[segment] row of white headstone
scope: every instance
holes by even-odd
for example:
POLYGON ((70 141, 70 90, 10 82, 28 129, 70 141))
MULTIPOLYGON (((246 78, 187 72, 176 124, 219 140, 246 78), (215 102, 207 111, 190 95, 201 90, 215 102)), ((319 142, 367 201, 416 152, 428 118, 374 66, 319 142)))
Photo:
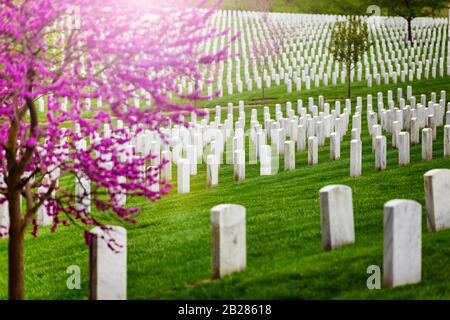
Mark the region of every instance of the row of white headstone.
MULTIPOLYGON (((331 53, 331 34, 336 22, 347 19, 347 16, 256 12, 219 10, 211 18, 210 24, 224 35, 206 40, 200 47, 204 54, 216 54, 228 44, 231 55, 227 60, 205 65, 200 67, 201 80, 195 82, 183 76, 177 81, 178 91, 173 94, 184 95, 199 90, 213 96, 214 92, 219 91, 220 95, 240 93, 258 88, 285 85, 288 92, 333 84, 346 83, 345 65, 335 60, 331 53), (232 40, 236 34, 240 35, 237 40, 232 40)), ((412 32, 415 41, 411 43, 407 40, 407 28, 404 19, 397 17, 361 17, 368 21, 371 46, 352 70, 351 79, 356 80, 364 80, 370 88, 373 84, 405 82, 425 78, 450 75, 450 52, 447 48, 448 38, 448 24, 445 18, 417 18, 413 20, 412 32)), ((55 26, 61 31, 58 35, 66 39, 74 26, 74 17, 70 17, 66 20, 62 20, 55 26)), ((141 99, 151 103, 151 98, 148 93, 137 91, 135 95, 135 105, 140 105, 141 99)), ((87 67, 85 59, 81 58, 81 74, 86 73, 87 67)), ((44 104, 40 102, 40 109, 44 111, 44 104)), ((67 99, 63 104, 63 108, 67 108, 67 99)), ((102 105, 101 101, 95 103, 102 105)))
MULTIPOLYGON (((264 135, 257 121, 255 114, 252 109, 252 129, 256 128, 256 134, 251 131, 249 142, 249 152, 252 153, 252 136, 256 138, 256 159, 260 160, 260 175, 267 175, 274 174, 278 169, 278 155, 284 153, 284 170, 295 170, 295 143, 298 151, 305 150, 305 137, 307 137, 308 155, 308 163, 312 165, 318 163, 318 146, 323 145, 326 137, 330 137, 330 159, 335 160, 340 159, 340 143, 347 130, 348 120, 351 108, 349 103, 342 116, 344 128, 340 124, 340 118, 334 117, 335 111, 330 114, 328 104, 321 103, 319 98, 319 106, 322 105, 324 112, 320 112, 320 116, 315 116, 311 118, 309 114, 305 116, 304 108, 300 107, 300 119, 292 113, 288 103, 287 108, 288 119, 283 118, 279 105, 276 109, 277 121, 271 121, 266 108, 264 114, 266 131, 264 135), (264 140, 271 137, 272 145, 266 145, 264 140), (286 136, 290 136, 292 140, 285 141, 286 136)), ((440 103, 436 105, 436 95, 432 92, 429 107, 424 107, 422 103, 415 104, 415 98, 412 94, 412 87, 408 86, 407 95, 409 101, 414 102, 413 107, 406 105, 399 87, 397 94, 401 109, 396 108, 392 96, 392 91, 388 90, 388 100, 389 110, 385 110, 382 101, 382 93, 378 93, 378 113, 372 111, 372 96, 368 94, 368 120, 369 132, 372 137, 372 149, 375 153, 375 169, 380 170, 386 169, 386 137, 382 135, 382 129, 392 133, 392 146, 399 149, 399 165, 405 165, 410 163, 410 145, 419 143, 419 129, 424 128, 422 132, 423 160, 432 160, 432 138, 436 139, 437 127, 443 124, 444 115, 446 111, 446 91, 441 91, 440 103), (377 125, 379 115, 380 113, 381 125, 377 125), (400 131, 405 129, 409 131, 400 131)), ((362 172, 362 153, 361 130, 362 99, 357 98, 356 112, 352 118, 352 124, 350 148, 350 176, 360 176, 362 172)), ((240 148, 234 148, 238 144, 233 143, 232 148, 235 160, 235 177, 237 181, 242 181, 246 174, 237 174, 237 172, 245 173, 245 157, 243 133, 240 129, 233 139, 239 138, 240 148)), ((220 163, 217 159, 221 154, 207 157, 207 186, 215 186, 218 182, 218 174, 220 163)), ((450 148, 449 128, 450 120, 450 108, 446 115, 446 125, 444 129, 444 157, 449 156, 450 148)), ((317 107, 310 104, 313 114, 317 114, 317 107)), ((427 96, 421 95, 421 102, 425 104, 427 96)), ((216 114, 220 114, 220 108, 216 109, 216 114)), ((250 164, 256 164, 252 160, 249 156, 250 164)), ((336 110, 340 108, 337 103, 336 110)))
MULTIPOLYGON (((420 282, 422 273, 421 223, 422 209, 420 204, 414 200, 395 199, 384 204, 384 286, 387 288, 420 282)), ((126 230, 120 227, 112 227, 108 232, 97 227, 93 230, 94 238, 90 246, 90 299, 126 299, 127 281, 127 244, 126 230), (113 251, 109 246, 108 239, 113 239, 119 248, 113 251)), ((211 234, 212 278, 220 278, 246 269, 247 261, 246 222, 246 209, 241 205, 224 204, 213 207, 211 211, 211 234)), ((355 242, 353 201, 351 188, 344 185, 331 185, 320 189, 320 212, 323 248, 327 251, 355 242)), ((450 228, 450 169, 434 169, 424 174, 425 193, 428 229, 433 232, 450 228)))
MULTIPOLYGON (((312 117, 303 106, 302 100, 298 100, 298 117, 294 112, 291 103, 287 102, 286 113, 289 118, 284 118, 279 104, 275 107, 276 120, 271 119, 268 107, 264 107, 264 125, 260 125, 257 119, 257 110, 253 108, 251 113, 250 130, 246 132, 249 137, 249 164, 256 164, 260 161, 260 175, 273 175, 278 171, 279 163, 279 155, 284 154, 284 170, 295 170, 295 152, 308 148, 308 163, 313 165, 318 163, 318 147, 324 145, 326 137, 339 137, 335 142, 333 150, 335 154, 334 160, 338 160, 340 156, 340 142, 348 129, 349 118, 351 113, 351 102, 347 99, 344 113, 340 114, 340 104, 336 104, 335 110, 330 111, 329 104, 323 102, 323 97, 319 97, 319 104, 325 112, 318 112, 319 107, 314 105, 313 98, 309 99, 309 105, 308 109, 312 111, 312 117), (266 143, 270 139, 271 145, 266 143), (333 129, 337 131, 333 135, 333 129)), ((227 117, 223 125, 221 125, 221 108, 217 105, 215 121, 210 125, 214 134, 210 134, 207 127, 204 121, 199 127, 203 134, 194 132, 191 136, 198 142, 193 145, 186 145, 186 158, 178 158, 178 193, 189 192, 189 176, 197 174, 196 167, 204 154, 203 147, 212 136, 210 152, 206 159, 207 169, 207 186, 214 186, 218 184, 218 172, 223 159, 223 153, 226 153, 227 163, 234 165, 234 176, 236 181, 245 180, 245 120, 244 103, 239 104, 239 119, 236 123, 236 130, 233 132, 233 106, 229 103, 227 117), (196 155, 195 152, 199 152, 201 156, 196 155)), ((183 141, 185 136, 189 137, 189 129, 183 130, 179 129, 172 138, 183 141)), ((354 121, 360 121, 360 116, 355 116, 354 121)), ((362 106, 357 106, 359 111, 362 106)), ((195 131, 195 123, 192 131, 195 131)), ((180 155, 180 149, 176 151, 180 155)), ((205 116, 209 117, 208 111, 205 116)))
MULTIPOLYGON (((191 128, 179 127, 168 128, 164 131, 173 142, 171 151, 169 145, 164 144, 157 133, 146 130, 135 138, 130 152, 156 155, 149 168, 159 165, 161 159, 168 160, 168 164, 161 172, 161 178, 168 181, 172 180, 172 162, 179 164, 178 189, 181 193, 189 192, 190 175, 197 175, 197 165, 201 163, 209 142, 210 155, 206 153, 207 171, 207 186, 214 186, 218 184, 218 175, 225 147, 227 147, 227 163, 234 164, 234 180, 241 181, 245 179, 245 120, 244 101, 239 101, 239 120, 233 124, 233 104, 228 104, 227 118, 222 125, 221 118, 222 108, 216 105, 214 122, 209 123, 209 109, 205 109, 205 115, 198 125, 195 112, 191 116, 191 128), (184 150, 187 158, 181 158, 184 150)), ((308 148, 308 163, 313 165, 318 163, 318 147, 324 145, 326 137, 330 137, 330 159, 335 160, 340 159, 340 142, 347 131, 351 109, 351 101, 346 99, 344 113, 340 114, 340 102, 336 101, 334 111, 330 109, 323 96, 319 96, 316 106, 313 98, 308 98, 308 107, 304 108, 302 99, 297 101, 297 116, 290 102, 286 103, 286 119, 279 104, 275 108, 275 120, 271 119, 268 106, 264 108, 264 122, 261 126, 257 119, 257 110, 252 108, 250 125, 249 154, 250 164, 255 164, 260 161, 260 175, 271 175, 277 172, 279 167, 278 155, 285 154, 285 170, 295 170, 295 144, 298 152, 308 148), (272 145, 266 143, 270 138, 272 145)), ((435 93, 431 93, 431 100, 427 102, 426 96, 422 94, 418 103, 412 93, 412 87, 408 85, 404 100, 402 88, 398 88, 395 100, 391 89, 387 91, 387 110, 384 106, 383 93, 379 92, 377 96, 378 111, 374 113, 373 106, 374 102, 371 95, 367 95, 367 119, 369 132, 372 136, 372 149, 375 153, 375 167, 379 170, 386 169, 386 137, 381 134, 383 130, 392 133, 392 147, 399 147, 399 161, 401 165, 408 164, 410 146, 419 143, 419 129, 424 128, 422 132, 422 159, 432 160, 432 140, 436 139, 437 126, 443 125, 445 115, 447 125, 444 129, 444 155, 448 157, 450 152, 449 137, 450 109, 446 113, 446 91, 441 91, 439 102, 435 93), (400 108, 395 107, 397 101, 400 108), (378 117, 382 123, 378 125, 378 117)), ((352 118, 352 133, 350 159, 350 176, 361 176, 362 161, 361 130, 362 97, 357 97, 356 112, 352 118)), ((89 191, 91 182, 81 174, 76 181, 76 195, 80 200, 78 206, 90 207, 89 191)), ((38 211, 38 222, 42 225, 50 224, 53 220, 46 213, 45 205, 38 211)), ((7 219, 7 204, 3 204, 0 216, 2 221, 7 219)), ((126 204, 126 196, 118 194, 120 204, 126 204)), ((109 136, 111 128, 105 123, 104 134, 109 136)), ((123 128, 123 123, 118 120, 117 129, 123 128)), ((86 149, 86 141, 82 140, 82 147, 86 149)), ((100 134, 92 139, 100 139, 100 134)), ((155 190, 160 186, 155 185, 155 190)), ((42 188, 42 193, 47 191, 42 188)))
MULTIPOLYGON (((244 133, 246 121, 243 101, 239 102, 239 121, 233 122, 233 105, 228 103, 227 116, 223 124, 221 120, 222 107, 216 105, 214 122, 209 123, 209 109, 205 109, 205 117, 198 124, 196 114, 192 114, 189 128, 175 126, 164 129, 168 138, 172 141, 171 145, 164 144, 157 133, 146 130, 135 138, 129 149, 133 152, 156 155, 148 169, 155 168, 163 159, 169 162, 159 174, 162 180, 172 181, 172 161, 178 165, 178 192, 185 193, 190 191, 190 175, 197 175, 197 167, 206 155, 207 186, 217 186, 219 179, 219 171, 225 149, 227 162, 234 165, 234 177, 237 182, 245 179, 245 135, 249 134, 249 164, 260 162, 260 175, 274 175, 279 169, 279 155, 284 154, 284 170, 295 170, 295 151, 308 150, 308 164, 313 165, 318 163, 318 148, 325 144, 325 138, 330 138, 330 160, 340 160, 340 144, 348 129, 351 107, 351 101, 346 99, 344 113, 340 111, 340 102, 336 100, 334 111, 322 96, 318 96, 317 106, 313 98, 309 98, 306 109, 301 99, 297 101, 297 116, 290 102, 286 102, 286 119, 279 104, 275 106, 275 119, 272 119, 268 107, 264 107, 264 121, 262 125, 258 122, 256 109, 251 110, 250 132, 244 133), (266 142, 271 139, 271 146, 266 142)), ((387 110, 384 106, 383 93, 378 92, 377 99, 378 112, 373 111, 374 102, 371 95, 367 95, 367 119, 369 131, 372 137, 372 149, 375 153, 375 168, 383 171, 386 167, 386 137, 382 135, 383 130, 392 133, 392 146, 399 148, 399 164, 404 165, 410 162, 410 146, 419 143, 419 129, 423 128, 422 133, 422 159, 431 161, 433 151, 432 140, 436 138, 437 127, 444 123, 444 114, 447 124, 444 128, 444 156, 450 156, 450 107, 446 113, 446 91, 441 91, 439 102, 435 93, 431 93, 431 100, 427 102, 425 94, 420 96, 420 102, 416 104, 416 97, 412 95, 412 87, 408 85, 404 100, 402 88, 398 88, 395 100, 392 90, 387 91, 387 110), (399 108, 394 105, 398 102, 399 108)), ((350 149, 350 176, 358 176, 362 174, 362 155, 361 130, 362 98, 358 96, 356 103, 356 112, 352 117, 352 123, 350 149)), ((76 180, 75 192, 78 200, 77 206, 90 208, 90 183, 87 177, 80 175, 76 180)), ((38 224, 47 225, 52 223, 52 217, 47 214, 45 206, 41 206, 38 213, 38 224)), ((0 207, 0 218, 3 226, 8 226, 7 202, 0 207)), ((126 196, 118 192, 118 202, 125 206, 126 196)), ((111 130, 107 123, 102 134, 109 135, 111 130)), ((118 120, 117 129, 123 128, 123 123, 118 120)), ((86 140, 81 140, 82 148, 86 148, 86 140)), ((41 188, 40 193, 46 193, 45 188, 41 188)), ((155 184, 154 188, 155 192, 160 186, 155 184)), ((93 139, 101 139, 98 134, 93 139)))
MULTIPOLYGON (((172 141, 171 147, 163 143, 158 134, 147 130, 136 137, 131 148, 142 154, 152 154, 156 156, 152 161, 151 166, 157 166, 163 159, 169 161, 161 173, 161 178, 168 181, 172 180, 172 161, 179 165, 178 190, 181 194, 190 191, 190 175, 197 175, 197 167, 206 155, 207 175, 207 186, 214 186, 218 184, 218 174, 226 146, 226 162, 234 165, 234 180, 241 181, 245 179, 245 114, 243 100, 239 104, 239 120, 233 124, 233 105, 229 103, 227 117, 223 124, 221 120, 222 107, 216 106, 214 122, 209 123, 209 109, 205 109, 205 117, 198 124, 196 114, 192 114, 189 128, 175 126, 166 130, 167 137, 172 141)), ((351 107, 351 100, 346 100, 344 113, 340 114, 340 102, 336 101, 334 110, 330 110, 329 103, 325 103, 323 96, 319 96, 317 107, 313 98, 308 98, 308 107, 304 109, 302 100, 298 100, 297 105, 298 117, 295 113, 290 102, 286 104, 286 119, 281 110, 281 105, 276 105, 275 111, 276 119, 272 121, 268 107, 264 107, 264 122, 261 126, 257 119, 257 110, 252 108, 249 137, 249 164, 255 164, 260 160, 260 175, 271 175, 277 172, 279 166, 278 155, 285 154, 285 170, 295 169, 295 144, 298 152, 308 148, 308 163, 312 165, 318 163, 318 147, 325 144, 325 138, 330 137, 330 159, 335 160, 340 159, 340 143, 348 129, 351 107), (270 138, 272 145, 266 143, 270 138)), ((410 128, 412 137, 417 137, 416 131, 426 125, 433 125, 432 129, 442 124, 445 110, 445 91, 441 92, 440 104, 436 104, 436 93, 431 93, 431 100, 426 108, 426 96, 421 94, 420 103, 416 104, 412 91, 412 86, 407 87, 407 101, 411 104, 407 106, 400 87, 397 91, 397 99, 401 109, 395 107, 392 91, 388 91, 387 98, 389 109, 384 109, 383 93, 377 94, 378 113, 373 111, 371 94, 367 96, 368 121, 369 131, 373 138, 372 148, 376 153, 376 168, 382 171, 385 167, 386 147, 385 139, 382 135, 382 129, 393 133, 393 146, 400 146, 400 164, 407 164, 409 160, 409 140, 413 145, 417 139, 409 139, 409 132, 399 132, 404 128, 410 128), (434 122, 434 112, 439 115, 434 122), (381 125, 377 125, 379 116, 381 120, 381 125)), ((350 176, 361 176, 362 160, 361 129, 362 97, 357 97, 356 112, 352 118, 352 131, 350 163, 350 176)), ((431 159, 431 145, 428 141, 428 129, 423 130, 424 159, 431 159)), ((444 154, 448 155, 448 129, 445 129, 444 142, 444 154)), ((105 125, 104 131, 110 131, 109 125, 105 125)), ((447 111, 447 124, 450 116, 447 111)))
POLYGON ((392 147, 399 149, 399 165, 405 165, 410 163, 410 146, 420 143, 420 129, 422 129, 422 160, 431 160, 433 156, 433 140, 437 140, 437 129, 444 124, 444 117, 445 115, 444 138, 444 157, 450 156, 450 107, 446 107, 446 91, 441 91, 439 103, 436 103, 436 93, 431 93, 431 100, 426 104, 426 95, 421 95, 420 103, 416 103, 416 98, 412 94, 412 90, 408 90, 406 100, 409 104, 404 104, 406 103, 402 96, 402 90, 398 87, 397 94, 397 98, 400 108, 394 107, 395 103, 392 96, 392 91, 388 91, 388 100, 389 110, 384 109, 383 100, 382 95, 378 94, 378 113, 373 111, 372 108, 368 108, 367 121, 370 135, 372 136, 372 149, 375 153, 375 168, 383 171, 386 167, 386 146, 387 142, 386 137, 382 133, 383 130, 392 134, 392 147), (381 125, 377 124, 378 115, 381 121, 381 125))
MULTIPOLYGON (((93 236, 90 244, 89 261, 89 298, 95 300, 127 300, 127 232, 123 227, 109 226, 105 228, 96 227, 91 232, 93 236), (110 246, 113 241, 115 246, 110 246)), ((243 206, 230 204, 222 204, 211 209, 211 238, 212 278, 220 278, 235 272, 243 271, 246 267, 246 247, 246 210, 243 206)))
MULTIPOLYGON (((397 199, 387 202, 384 207, 384 287, 392 287, 421 282, 421 225, 422 209, 420 204, 412 200, 397 199)), ((355 242, 354 219, 352 196, 352 191, 350 187, 343 185, 331 185, 320 189, 320 196, 322 236, 323 249, 327 251, 355 242)), ((427 222, 429 231, 434 232, 450 228, 450 169, 435 169, 427 172, 424 176, 427 222)))
MULTIPOLYGON (((238 32, 242 37, 230 43, 231 51, 236 53, 235 57, 203 68, 202 73, 205 79, 216 82, 215 86, 209 85, 206 91, 210 94, 217 89, 221 95, 252 91, 255 86, 259 89, 263 87, 279 86, 283 82, 289 92, 294 90, 310 89, 312 85, 317 86, 346 82, 345 67, 333 59, 330 52, 331 32, 336 21, 346 19, 344 16, 334 16, 268 13, 230 11, 217 13, 214 19, 217 28, 227 31, 227 35, 220 42, 212 40, 205 45, 206 53, 215 53, 238 32), (273 32, 283 35, 278 42, 272 38, 273 32), (273 49, 265 48, 263 44, 267 44, 273 49)), ((429 77, 444 76, 445 68, 450 72, 448 55, 445 50, 447 41, 447 27, 445 19, 416 19, 413 24, 413 35, 416 41, 407 45, 405 40, 407 36, 405 22, 398 18, 386 18, 372 19, 368 18, 372 46, 353 70, 351 77, 360 81, 364 78, 370 88, 373 81, 380 85, 383 78, 385 84, 396 83, 398 76, 402 82, 429 77)), ((202 90, 205 86, 204 80, 193 83, 182 77, 179 84, 179 94, 192 93, 196 87, 202 90)))

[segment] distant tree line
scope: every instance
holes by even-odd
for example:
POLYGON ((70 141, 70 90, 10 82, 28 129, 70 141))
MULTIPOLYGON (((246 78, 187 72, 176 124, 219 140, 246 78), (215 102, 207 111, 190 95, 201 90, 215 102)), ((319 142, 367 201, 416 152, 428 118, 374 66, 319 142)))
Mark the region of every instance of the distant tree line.
POLYGON ((394 15, 412 19, 419 16, 446 16, 448 7, 450 0, 338 0, 340 1, 332 0, 224 0, 222 4, 222 8, 227 9, 233 9, 263 11, 271 11, 294 12, 308 13, 365 15, 369 6, 375 4, 380 6, 383 15, 394 15))

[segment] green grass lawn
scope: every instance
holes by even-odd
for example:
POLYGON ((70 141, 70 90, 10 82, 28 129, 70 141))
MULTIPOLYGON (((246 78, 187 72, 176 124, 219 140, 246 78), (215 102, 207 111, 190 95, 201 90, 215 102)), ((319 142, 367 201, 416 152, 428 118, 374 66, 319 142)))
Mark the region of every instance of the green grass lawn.
MULTIPOLYGON (((443 127, 439 128, 438 137, 433 146, 433 161, 421 161, 421 145, 411 146, 411 165, 402 167, 398 166, 398 151, 390 147, 391 138, 388 134, 388 166, 385 172, 374 171, 374 155, 371 151, 371 141, 367 129, 365 101, 368 92, 376 99, 376 93, 391 88, 396 96, 396 85, 367 88, 364 83, 355 83, 353 91, 353 113, 357 95, 362 95, 364 104, 362 122, 363 158, 363 176, 356 178, 349 178, 349 130, 341 146, 341 161, 329 161, 329 139, 319 151, 319 165, 307 166, 307 151, 296 154, 296 171, 283 172, 283 158, 280 159, 280 172, 275 176, 259 177, 259 165, 246 165, 246 180, 238 184, 233 181, 233 168, 229 165, 221 165, 218 187, 211 189, 206 188, 205 166, 201 165, 197 176, 191 178, 191 190, 189 194, 177 195, 175 184, 172 194, 155 203, 140 199, 129 199, 129 203, 143 208, 137 225, 128 225, 128 299, 368 299, 450 298, 450 230, 432 234, 427 231, 424 205, 423 174, 433 168, 450 168, 450 159, 443 159, 443 127), (371 265, 383 266, 383 204, 394 198, 415 199, 423 205, 423 278, 421 283, 392 289, 367 290, 367 267, 371 265), (247 210, 247 271, 218 280, 211 280, 210 231, 210 209, 220 203, 233 203, 245 206, 247 210), (321 241, 319 190, 328 184, 346 184, 353 190, 356 243, 330 252, 323 252, 321 241)), ((48 228, 41 228, 39 238, 27 236, 25 245, 26 295, 27 299, 88 299, 88 251, 80 229, 71 226, 52 234, 48 228), (82 290, 66 289, 66 269, 71 265, 79 265, 82 271, 82 290)), ((257 105, 260 123, 263 115, 262 105, 269 104, 274 119, 274 103, 284 103, 291 100, 295 111, 297 98, 303 98, 305 105, 309 96, 325 95, 325 101, 345 100, 346 87, 340 85, 287 94, 284 87, 268 89, 267 96, 273 99, 262 102, 258 91, 233 96, 206 103, 210 108, 221 103, 225 117, 226 103, 245 100, 247 105, 257 105)), ((429 93, 444 90, 450 93, 450 78, 416 81, 413 85, 413 94, 429 93)), ((0 298, 7 299, 7 239, 0 241, 0 298)), ((398 84, 403 88, 406 96, 406 84, 398 84)), ((250 120, 250 109, 245 120, 250 120)))

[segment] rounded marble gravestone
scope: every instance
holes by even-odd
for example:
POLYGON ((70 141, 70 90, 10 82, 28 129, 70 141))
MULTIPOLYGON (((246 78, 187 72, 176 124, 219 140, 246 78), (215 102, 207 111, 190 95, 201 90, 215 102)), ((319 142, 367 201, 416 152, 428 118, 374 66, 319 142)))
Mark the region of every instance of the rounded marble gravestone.
POLYGON ((434 169, 425 173, 424 178, 425 197, 426 203, 428 229, 434 232, 450 228, 450 169, 434 169))
POLYGON ((246 210, 243 206, 232 204, 222 204, 211 208, 212 239, 212 272, 213 278, 220 278, 235 272, 243 271, 246 267, 246 210))
POLYGON ((190 191, 190 167, 189 160, 187 159, 183 159, 183 158, 178 160, 178 167, 177 178, 178 186, 177 184, 178 192, 179 193, 189 193, 190 191))
POLYGON ((387 202, 384 206, 384 286, 390 288, 402 285, 421 282, 421 206, 418 202, 411 200, 396 199, 387 202))
POLYGON ((261 146, 260 155, 260 174, 261 176, 266 175, 271 175, 272 168, 271 167, 272 160, 271 157, 271 146, 269 145, 263 145, 261 146))
POLYGON ((362 144, 361 140, 351 140, 350 153, 350 176, 353 177, 361 176, 362 172, 362 144))
POLYGON ((295 168, 295 144, 294 142, 289 140, 290 141, 285 141, 285 145, 284 152, 285 150, 284 163, 284 169, 287 170, 294 170, 295 168))
POLYGON ((207 158, 207 186, 209 187, 213 187, 218 185, 218 165, 216 161, 215 162, 216 158, 214 155, 208 155, 207 158))
POLYGON ((322 235, 323 249, 327 251, 347 244, 354 243, 355 239, 352 197, 352 191, 350 187, 343 185, 330 185, 320 189, 320 207, 322 231, 322 235))
POLYGON ((318 163, 318 138, 315 136, 310 136, 308 139, 308 164, 310 165, 314 165, 318 163))
POLYGON ((340 140, 339 133, 337 132, 332 132, 330 135, 330 159, 333 160, 339 160, 340 158, 340 140))
POLYGON ((433 154, 433 144, 432 133, 432 129, 428 128, 424 128, 422 131, 422 160, 428 160, 426 161, 432 160, 433 154))

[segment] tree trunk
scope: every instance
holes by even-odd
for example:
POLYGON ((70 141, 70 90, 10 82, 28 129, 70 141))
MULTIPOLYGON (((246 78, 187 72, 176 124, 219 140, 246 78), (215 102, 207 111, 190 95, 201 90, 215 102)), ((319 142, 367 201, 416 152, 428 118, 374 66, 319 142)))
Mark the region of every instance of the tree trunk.
POLYGON ((19 191, 14 191, 8 195, 10 221, 9 236, 9 246, 8 250, 9 258, 9 300, 24 300, 24 235, 22 229, 21 203, 20 199, 21 195, 19 191))
POLYGON ((410 17, 407 18, 408 32, 408 40, 410 43, 411 44, 413 43, 412 30, 412 18, 410 17))

